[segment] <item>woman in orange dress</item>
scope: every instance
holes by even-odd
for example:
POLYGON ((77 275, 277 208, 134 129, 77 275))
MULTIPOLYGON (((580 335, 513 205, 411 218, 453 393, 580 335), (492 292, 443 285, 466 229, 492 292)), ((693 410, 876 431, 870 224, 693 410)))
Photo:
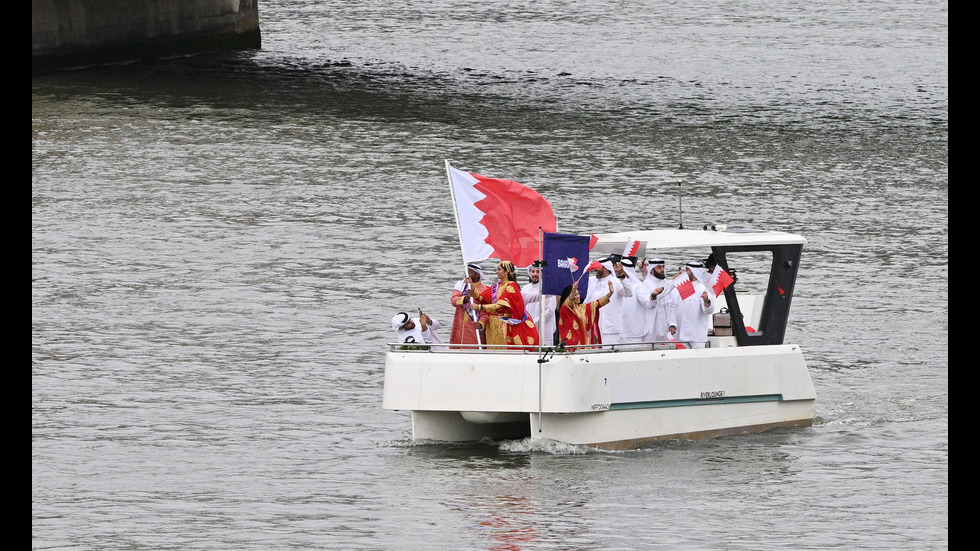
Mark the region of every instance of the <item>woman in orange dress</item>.
POLYGON ((539 342, 538 332, 530 316, 526 311, 521 290, 516 281, 515 267, 510 261, 501 261, 496 268, 498 281, 493 285, 484 289, 479 293, 470 286, 469 295, 477 305, 477 310, 489 314, 490 318, 486 328, 487 345, 524 345, 526 350, 532 350, 538 346, 539 342))

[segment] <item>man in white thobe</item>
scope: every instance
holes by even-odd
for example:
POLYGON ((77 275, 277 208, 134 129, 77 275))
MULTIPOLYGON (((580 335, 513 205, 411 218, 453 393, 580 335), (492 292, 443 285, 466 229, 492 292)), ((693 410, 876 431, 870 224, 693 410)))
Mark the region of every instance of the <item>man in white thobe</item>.
POLYGON ((550 346, 554 344, 554 336, 556 329, 555 317, 557 302, 557 297, 553 295, 544 295, 544 322, 541 321, 542 294, 541 269, 535 266, 530 266, 527 270, 529 282, 522 287, 521 291, 525 304, 525 310, 531 317, 538 330, 541 343, 545 346, 550 346))
POLYGON ((621 343, 622 319, 622 305, 624 300, 632 296, 632 290, 623 284, 617 276, 617 273, 623 273, 623 268, 619 258, 609 257, 599 261, 601 267, 595 270, 596 276, 595 282, 591 284, 586 302, 591 302, 608 293, 608 281, 613 283, 614 291, 609 303, 603 306, 599 314, 599 328, 602 344, 617 344, 621 343))
MULTIPOLYGON (((636 260, 632 258, 623 258, 622 263, 626 277, 620 279, 624 286, 629 288, 632 296, 622 300, 622 325, 620 339, 622 343, 640 343, 652 341, 652 326, 654 313, 657 303, 649 298, 654 289, 649 287, 652 283, 652 279, 648 277, 642 279, 638 276, 633 264, 636 260)), ((641 273, 645 271, 645 264, 641 261, 640 266, 641 273)))
MULTIPOLYGON (((690 342, 693 348, 705 348, 708 333, 711 323, 711 316, 715 310, 713 293, 705 287, 702 282, 704 278, 702 262, 689 262, 685 268, 686 274, 693 285, 694 293, 684 299, 680 299, 679 295, 676 296, 675 318, 677 325, 677 340, 690 342)), ((677 293, 676 283, 674 293, 677 293)))
MULTIPOLYGON (((674 312, 676 294, 670 293, 670 280, 666 279, 664 259, 655 258, 640 263, 640 272, 644 277, 641 285, 634 283, 633 293, 637 309, 642 311, 645 315, 643 322, 646 330, 639 342, 656 342, 674 340, 674 335, 670 332, 670 327, 675 325, 674 312)), ((626 307, 624 302, 624 333, 627 320, 626 307)))

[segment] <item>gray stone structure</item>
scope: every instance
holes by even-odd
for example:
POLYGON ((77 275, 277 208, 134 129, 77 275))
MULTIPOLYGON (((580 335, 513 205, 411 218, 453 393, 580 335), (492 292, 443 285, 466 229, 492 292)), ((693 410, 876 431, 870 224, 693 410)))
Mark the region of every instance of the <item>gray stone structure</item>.
POLYGON ((257 0, 32 0, 32 70, 70 66, 81 66, 100 63, 131 61, 146 57, 193 54, 208 51, 256 49, 261 46, 257 0))

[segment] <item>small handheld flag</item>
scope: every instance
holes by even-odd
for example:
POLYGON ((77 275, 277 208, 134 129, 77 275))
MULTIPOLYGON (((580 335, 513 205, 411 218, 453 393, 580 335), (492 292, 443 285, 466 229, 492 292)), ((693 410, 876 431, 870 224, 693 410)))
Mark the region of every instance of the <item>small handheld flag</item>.
POLYGON ((716 265, 709 278, 709 286, 716 296, 720 296, 724 289, 734 282, 734 280, 720 265, 716 265))
POLYGON ((635 257, 639 250, 640 245, 640 241, 628 239, 624 248, 622 256, 625 258, 630 257, 635 257))
POLYGON ((601 267, 600 261, 596 260, 590 263, 579 277, 576 283, 581 280, 583 276, 589 272, 597 269, 601 267))
POLYGON ((688 278, 684 275, 684 281, 676 285, 676 289, 680 296, 681 300, 684 300, 691 296, 695 293, 694 283, 688 278))

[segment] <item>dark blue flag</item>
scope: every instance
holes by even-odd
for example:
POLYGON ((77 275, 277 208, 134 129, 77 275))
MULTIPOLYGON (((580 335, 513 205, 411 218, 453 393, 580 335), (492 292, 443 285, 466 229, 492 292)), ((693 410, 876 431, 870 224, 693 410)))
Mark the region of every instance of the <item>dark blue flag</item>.
POLYGON ((589 264, 589 251, 590 237, 569 234, 551 233, 545 232, 543 236, 543 255, 547 265, 543 270, 542 294, 560 295, 565 287, 579 279, 579 291, 582 297, 587 297, 589 278, 582 275, 589 264), (569 258, 574 259, 577 266, 572 266, 575 270, 571 270, 569 264, 569 258))

